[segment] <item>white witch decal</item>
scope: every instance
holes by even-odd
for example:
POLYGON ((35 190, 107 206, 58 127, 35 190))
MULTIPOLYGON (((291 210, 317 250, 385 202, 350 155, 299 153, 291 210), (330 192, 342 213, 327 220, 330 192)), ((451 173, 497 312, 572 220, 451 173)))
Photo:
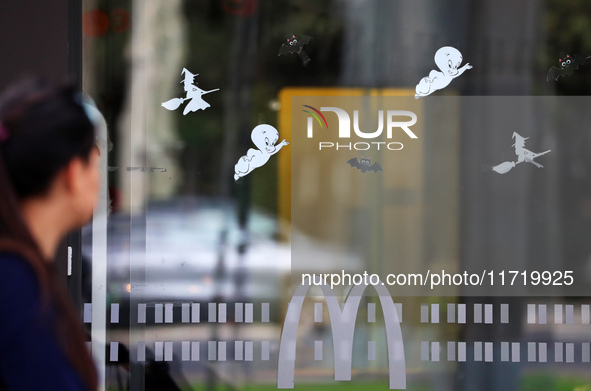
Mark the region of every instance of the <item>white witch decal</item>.
POLYGON ((162 103, 163 107, 169 110, 175 110, 186 100, 190 100, 183 110, 183 116, 190 112, 194 112, 200 110, 204 110, 211 106, 201 96, 219 90, 219 88, 208 91, 200 90, 194 83, 194 78, 199 74, 193 74, 183 67, 182 75, 184 75, 184 80, 180 82, 183 83, 186 94, 186 98, 174 98, 162 103))
POLYGON ((512 145, 515 147, 515 152, 518 158, 517 162, 511 161, 507 161, 493 167, 492 170, 500 174, 504 174, 508 172, 518 164, 523 162, 527 162, 532 164, 539 168, 543 168, 544 167, 533 159, 551 152, 551 150, 539 153, 532 152, 525 148, 525 141, 529 138, 525 138, 514 132, 511 138, 515 138, 515 144, 512 145))

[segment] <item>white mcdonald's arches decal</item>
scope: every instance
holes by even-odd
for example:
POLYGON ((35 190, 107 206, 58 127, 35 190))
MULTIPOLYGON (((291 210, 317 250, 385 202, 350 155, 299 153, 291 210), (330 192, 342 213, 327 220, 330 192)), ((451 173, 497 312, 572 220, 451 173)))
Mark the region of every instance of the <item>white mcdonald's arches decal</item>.
MULTIPOLYGON (((351 380, 352 355, 354 331, 357 316, 362 296, 368 285, 358 285, 353 287, 342 308, 331 288, 325 284, 320 286, 326 299, 330 319, 333 342, 335 381, 351 380)), ((294 389, 294 377, 296 353, 297 332, 304 300, 311 285, 307 284, 298 286, 289 304, 279 346, 278 371, 277 388, 282 389, 294 389)), ((389 376, 389 389, 406 389, 406 374, 403 341, 399 318, 396 309, 389 292, 383 285, 373 285, 378 294, 384 317, 388 354, 389 376)))

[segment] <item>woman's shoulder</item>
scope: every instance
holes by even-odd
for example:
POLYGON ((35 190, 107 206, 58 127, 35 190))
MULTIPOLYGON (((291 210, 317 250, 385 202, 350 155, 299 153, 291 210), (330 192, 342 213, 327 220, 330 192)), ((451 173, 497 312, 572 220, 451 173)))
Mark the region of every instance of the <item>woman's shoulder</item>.
POLYGON ((54 312, 44 311, 43 300, 40 294, 40 288, 33 266, 23 257, 17 254, 0 252, 0 313, 11 315, 0 323, 0 391, 4 390, 1 383, 6 383, 8 389, 31 390, 83 390, 84 386, 79 376, 68 360, 53 330, 54 312), (29 375, 35 372, 35 376, 29 375))
POLYGON ((10 251, 0 250, 0 262, 15 263, 26 263, 26 261, 23 256, 15 252, 10 251))
POLYGON ((24 290, 30 291, 31 285, 36 286, 37 284, 37 279, 32 265, 23 257, 15 253, 5 252, 0 252, 0 292, 4 292, 7 290, 15 289, 19 291, 24 290))
POLYGON ((38 279, 32 265, 24 258, 19 255, 11 253, 0 253, 0 313, 8 313, 12 314, 13 322, 0 324, 0 333, 8 331, 10 324, 14 325, 25 321, 34 317, 39 313, 41 306, 40 288, 38 279))

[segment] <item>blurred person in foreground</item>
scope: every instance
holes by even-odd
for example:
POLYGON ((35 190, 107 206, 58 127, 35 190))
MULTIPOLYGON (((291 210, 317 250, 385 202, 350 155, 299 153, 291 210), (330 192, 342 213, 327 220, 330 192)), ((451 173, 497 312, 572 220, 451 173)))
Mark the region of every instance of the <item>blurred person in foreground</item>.
POLYGON ((27 81, 15 85, 0 96, 0 391, 96 390, 97 384, 96 368, 86 346, 84 330, 63 286, 58 280, 53 260, 59 243, 67 232, 84 224, 91 218, 99 190, 99 152, 95 144, 95 128, 85 109, 81 95, 71 87, 56 87, 37 81, 27 81))

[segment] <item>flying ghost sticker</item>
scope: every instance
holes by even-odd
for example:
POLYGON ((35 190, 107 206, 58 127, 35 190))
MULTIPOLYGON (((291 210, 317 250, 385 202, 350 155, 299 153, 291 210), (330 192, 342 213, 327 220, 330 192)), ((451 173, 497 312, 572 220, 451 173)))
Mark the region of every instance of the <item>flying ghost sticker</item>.
POLYGON ((303 49, 304 45, 308 44, 312 38, 312 37, 303 34, 299 40, 293 34, 292 37, 287 39, 287 43, 283 43, 279 50, 278 56, 295 53, 298 54, 304 66, 307 66, 311 60, 303 49))
POLYGON ((235 181, 267 163, 270 157, 278 152, 284 146, 290 144, 285 139, 275 146, 279 137, 279 133, 272 125, 262 124, 255 127, 251 133, 251 138, 253 142, 258 149, 250 148, 244 156, 240 157, 235 167, 235 172, 234 177, 235 181))
POLYGON ((463 57, 459 50, 449 46, 446 46, 438 49, 434 57, 435 62, 440 71, 432 70, 427 77, 422 78, 416 87, 415 100, 428 95, 436 91, 447 87, 453 79, 459 76, 469 69, 473 67, 468 63, 461 67, 460 67, 463 57))
POLYGON ((529 138, 525 138, 514 132, 512 136, 515 140, 515 144, 511 145, 515 147, 515 153, 517 156, 517 161, 507 161, 493 167, 492 170, 500 174, 504 174, 508 172, 518 164, 524 162, 530 163, 534 165, 539 168, 543 168, 543 166, 535 161, 533 160, 538 157, 546 154, 550 152, 551 150, 539 153, 532 152, 525 148, 525 141, 529 138))
POLYGON ((551 79, 557 81, 559 77, 567 75, 569 76, 573 74, 574 70, 578 69, 579 65, 582 65, 591 56, 587 55, 580 54, 576 54, 572 56, 562 51, 558 60, 560 67, 552 66, 548 73, 547 78, 547 82, 551 79))
POLYGON ((370 158, 365 158, 363 157, 359 160, 355 157, 346 162, 352 167, 356 168, 363 173, 370 172, 383 172, 382 168, 377 162, 371 163, 370 158))
POLYGON ((186 105, 183 111, 183 116, 190 112, 194 112, 200 110, 204 110, 211 106, 201 96, 219 90, 219 88, 208 91, 202 90, 195 85, 194 78, 199 74, 193 74, 184 67, 180 75, 184 75, 184 79, 180 82, 184 84, 184 90, 186 94, 184 98, 174 98, 162 103, 162 106, 170 111, 178 109, 185 101, 189 101, 186 105))

